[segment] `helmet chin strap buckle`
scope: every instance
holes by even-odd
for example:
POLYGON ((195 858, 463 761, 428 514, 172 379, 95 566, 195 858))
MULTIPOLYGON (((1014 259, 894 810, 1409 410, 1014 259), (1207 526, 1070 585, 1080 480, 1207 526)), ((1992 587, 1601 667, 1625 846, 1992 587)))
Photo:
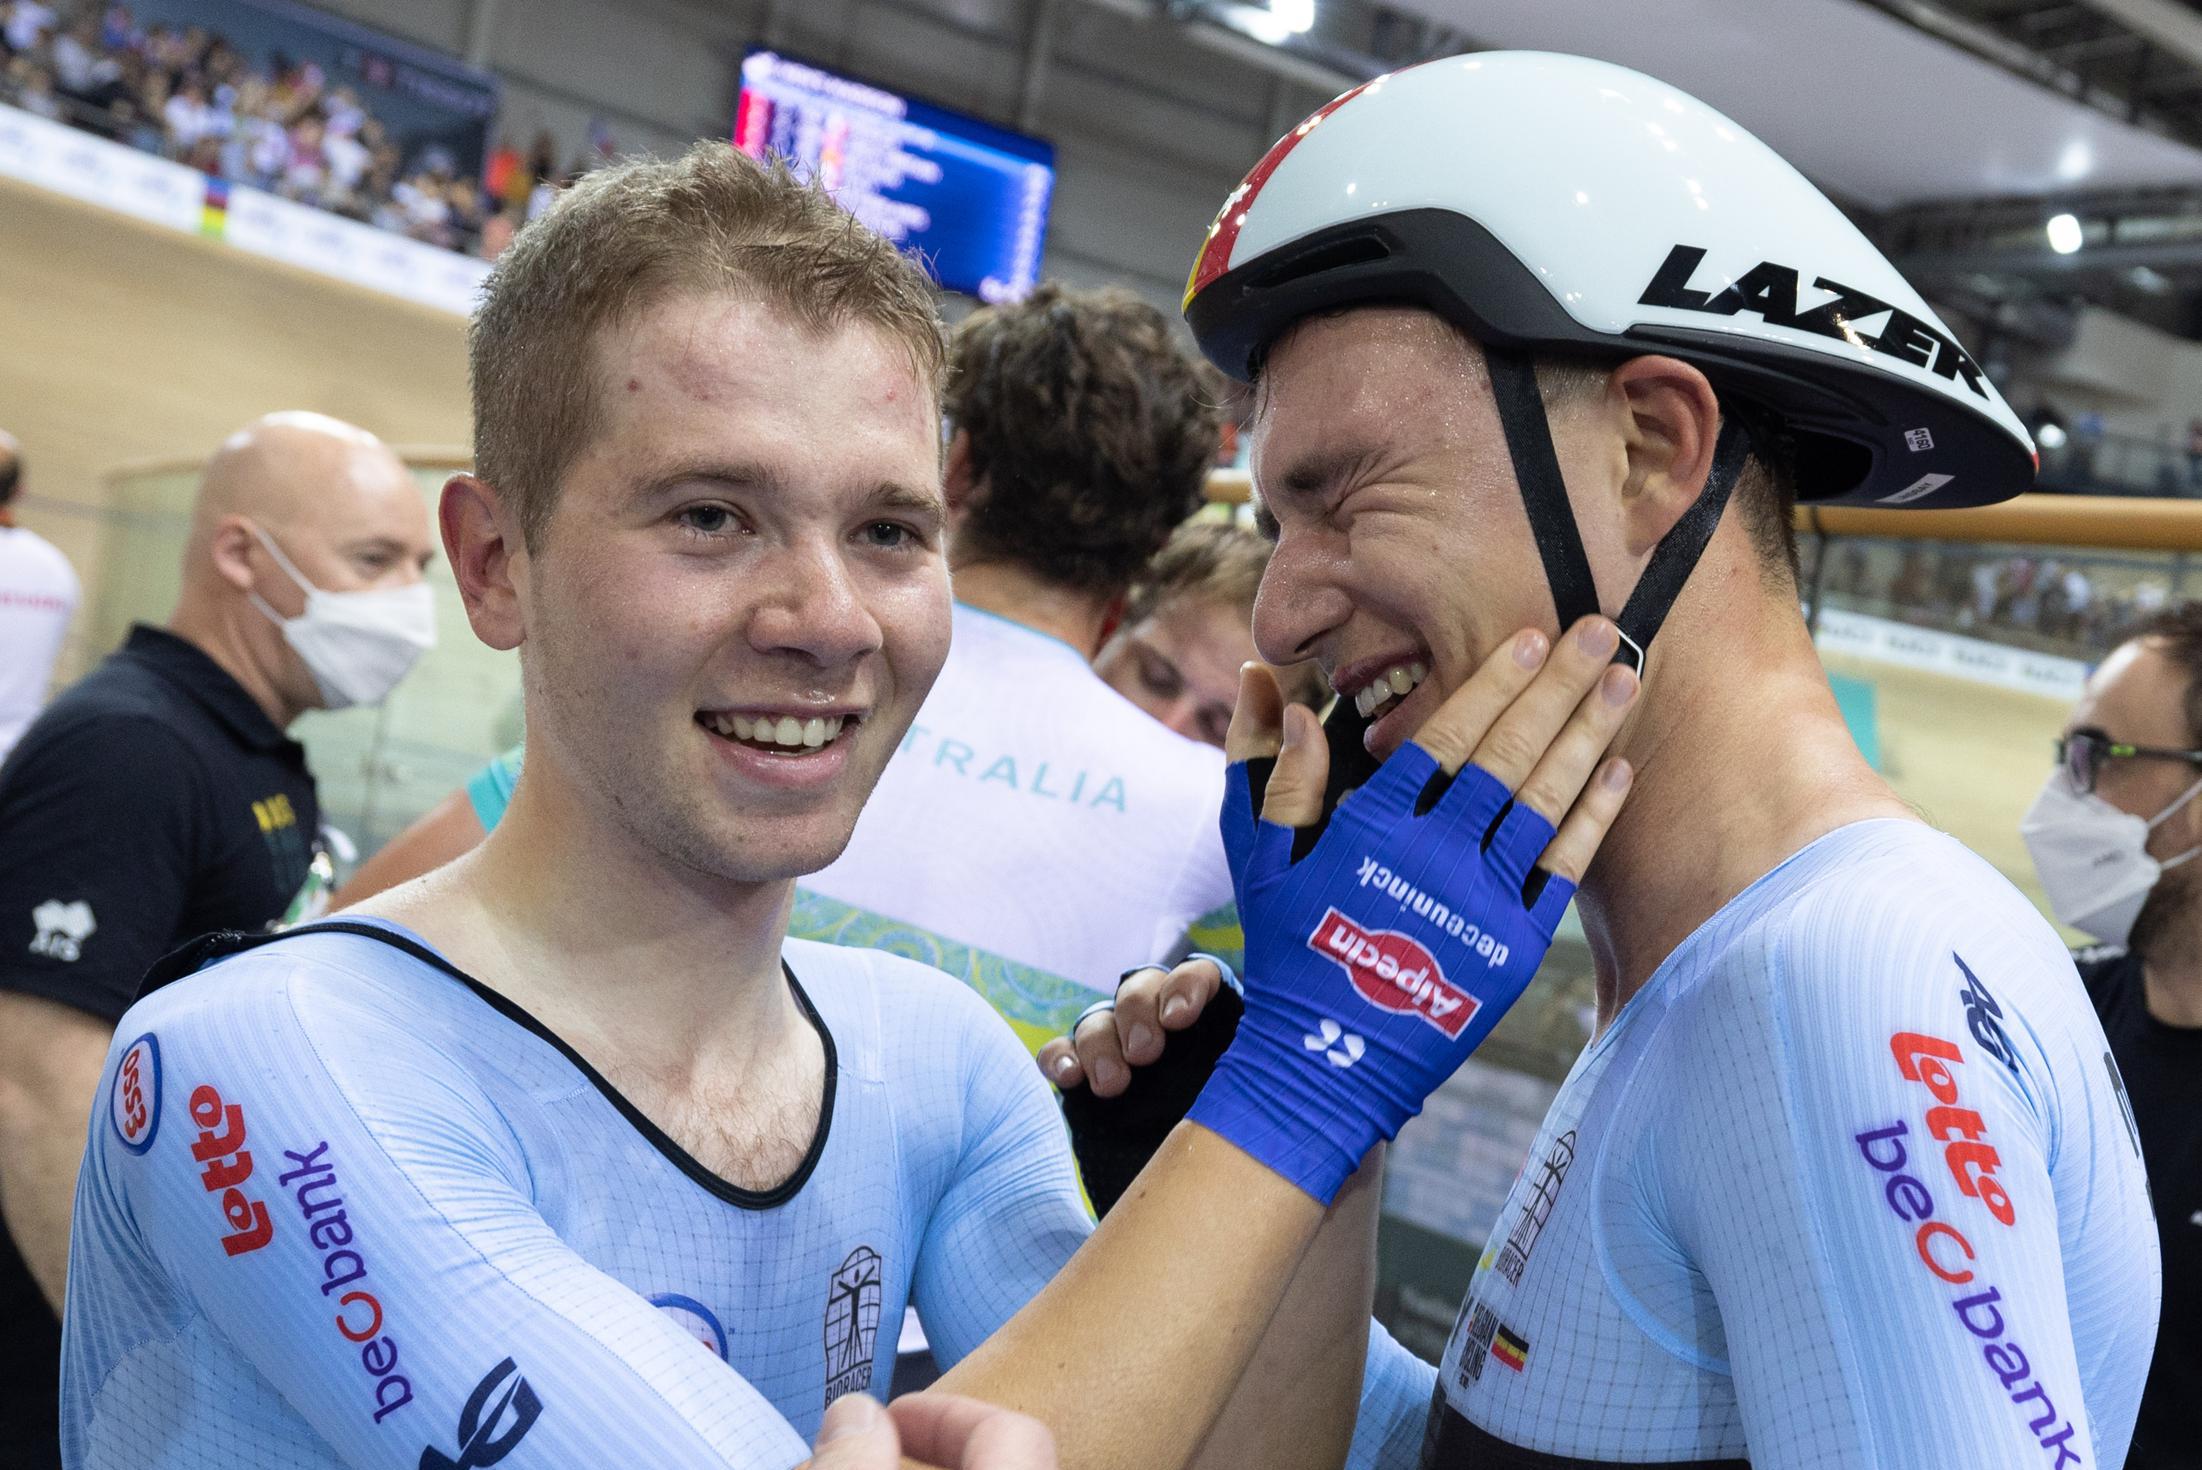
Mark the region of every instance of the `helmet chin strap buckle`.
POLYGON ((1645 679, 1648 662, 1648 653, 1645 647, 1625 629, 1616 624, 1616 629, 1619 641, 1612 662, 1629 667, 1637 676, 1640 682, 1645 679))
MULTIPOLYGON (((1485 356, 1492 391, 1524 506, 1563 633, 1581 618, 1603 610, 1575 521, 1530 357, 1521 352, 1486 347, 1485 356)), ((1612 620, 1619 635, 1613 662, 1625 664, 1643 680, 1648 666, 1647 644, 1657 633, 1715 531, 1750 453, 1748 437, 1734 417, 1723 413, 1704 486, 1654 549, 1625 605, 1612 620)))

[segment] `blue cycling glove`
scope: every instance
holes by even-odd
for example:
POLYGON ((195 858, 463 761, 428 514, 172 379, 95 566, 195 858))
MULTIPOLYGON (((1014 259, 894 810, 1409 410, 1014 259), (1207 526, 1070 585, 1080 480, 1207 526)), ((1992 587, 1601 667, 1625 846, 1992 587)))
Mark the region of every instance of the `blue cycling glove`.
POLYGON ((1338 806, 1312 850, 1293 861, 1295 830, 1258 818, 1248 763, 1230 766, 1222 821, 1246 941, 1245 1018, 1189 1115, 1327 1205, 1376 1141, 1391 1138, 1512 1006, 1538 968, 1576 885, 1532 868, 1555 829, 1480 767, 1465 766, 1448 785, 1429 752, 1410 742, 1338 806))

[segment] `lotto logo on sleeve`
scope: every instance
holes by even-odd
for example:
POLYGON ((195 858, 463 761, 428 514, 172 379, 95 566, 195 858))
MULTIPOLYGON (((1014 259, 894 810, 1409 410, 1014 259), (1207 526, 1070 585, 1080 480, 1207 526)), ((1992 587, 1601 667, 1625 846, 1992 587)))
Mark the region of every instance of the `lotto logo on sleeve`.
POLYGON ((1964 1064, 1961 1048, 1939 1037, 1903 1031, 1891 1037, 1890 1047, 1901 1077, 1924 1086, 1939 1105, 1925 1110, 1924 1119, 1928 1131, 1937 1142, 1945 1143, 1945 1161, 1961 1193, 1980 1201, 1996 1221, 2007 1228, 2015 1223, 2015 1206, 1997 1173, 2001 1163, 1999 1151, 1986 1141, 1987 1124, 1980 1112, 1959 1106, 1959 1089, 1953 1067, 1964 1064))
POLYGON ((110 1116, 117 1136, 124 1147, 135 1154, 142 1154, 151 1146, 158 1129, 160 1100, 160 1069, 158 1045, 155 1036, 149 1032, 135 1040, 125 1052, 112 1086, 110 1116))
POLYGON ((230 1232, 219 1238, 226 1254, 232 1258, 262 1249, 273 1238, 272 1222, 264 1202, 245 1195, 243 1187, 254 1175, 253 1154, 246 1148, 247 1128, 241 1107, 227 1103, 213 1085, 199 1085, 189 1098, 190 1115, 201 1131, 191 1146, 191 1157, 201 1166, 201 1185, 208 1193, 219 1195, 221 1210, 230 1232))
POLYGON ((1344 967, 1356 991, 1372 1004, 1392 1013, 1416 1015, 1452 1039, 1459 1038, 1481 1003, 1448 981, 1433 953, 1410 936, 1393 930, 1368 930, 1331 907, 1308 939, 1309 948, 1344 967))

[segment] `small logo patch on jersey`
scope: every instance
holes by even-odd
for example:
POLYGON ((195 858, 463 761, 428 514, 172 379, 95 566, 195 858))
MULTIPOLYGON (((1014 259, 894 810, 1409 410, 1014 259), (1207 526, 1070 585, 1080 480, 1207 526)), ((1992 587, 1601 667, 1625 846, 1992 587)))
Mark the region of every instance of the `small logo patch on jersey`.
POLYGON ((1479 1380, 1492 1343, 1500 1325, 1495 1311, 1472 1297, 1464 1307, 1461 1326, 1455 1330, 1465 1333, 1456 1375, 1458 1387, 1465 1389, 1479 1380))
POLYGON ((870 1246, 857 1246, 831 1277, 824 1326, 827 1379, 825 1397, 827 1404, 848 1393, 870 1387, 882 1304, 882 1256, 870 1246))
POLYGON ((728 1345, 724 1329, 709 1308, 692 1297, 676 1293, 665 1292, 651 1295, 645 1299, 662 1311, 706 1349, 723 1361, 727 1359, 728 1345))
POLYGON ((135 1040, 124 1054, 112 1086, 110 1116, 116 1133, 123 1146, 134 1154, 143 1154, 152 1144, 157 1133, 161 1102, 159 1049, 156 1037, 148 1032, 135 1040))
POLYGON ((1450 1038, 1459 1038, 1480 1003, 1447 980, 1435 956, 1415 938, 1395 930, 1369 930, 1331 907, 1307 941, 1309 948, 1344 967, 1355 990, 1375 1006, 1392 1013, 1417 1015, 1450 1038))
POLYGON ((1491 1345, 1490 1354, 1493 1360, 1518 1373, 1524 1371, 1529 1347, 1527 1340, 1501 1324, 1491 1345))
POLYGON ((542 1413, 542 1402, 527 1380, 518 1374, 514 1358, 507 1357, 488 1372, 472 1391, 463 1408, 458 1427, 459 1448, 455 1458, 432 1447, 423 1448, 418 1470, 485 1470, 505 1459, 519 1444, 542 1413))
POLYGON ((50 899, 36 906, 31 913, 36 934, 28 948, 32 954, 66 963, 74 963, 81 958, 83 944, 98 927, 91 905, 81 899, 65 903, 58 899, 50 899))
POLYGON ((1964 980, 1959 992, 1970 1031, 1983 1050, 2003 1064, 2015 1076, 2019 1075, 2016 1055, 2002 1022, 2002 1008, 1962 958, 1953 952, 1952 956, 1964 980))
POLYGON ((1523 1203, 1515 1224, 1494 1266, 1512 1285, 1518 1287, 1530 1254, 1551 1213, 1575 1154, 1576 1132, 1571 1129, 1554 1140, 1523 1203))

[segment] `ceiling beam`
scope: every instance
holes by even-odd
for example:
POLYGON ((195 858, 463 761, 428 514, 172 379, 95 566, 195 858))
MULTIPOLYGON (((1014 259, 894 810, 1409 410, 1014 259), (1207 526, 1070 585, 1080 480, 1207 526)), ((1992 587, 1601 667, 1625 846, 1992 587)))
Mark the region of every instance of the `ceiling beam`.
POLYGON ((2092 245, 2066 256, 2042 247, 1978 247, 1915 253, 1901 257, 1895 264, 1906 279, 1943 278, 1972 273, 2018 276, 2036 280, 2075 280, 2079 277, 2126 271, 2141 265, 2160 272, 2202 272, 2202 237, 2133 243, 2092 245))
POLYGON ((2085 0, 2090 8, 2150 40, 2190 65, 2202 66, 2202 15, 2172 0, 2085 0))

